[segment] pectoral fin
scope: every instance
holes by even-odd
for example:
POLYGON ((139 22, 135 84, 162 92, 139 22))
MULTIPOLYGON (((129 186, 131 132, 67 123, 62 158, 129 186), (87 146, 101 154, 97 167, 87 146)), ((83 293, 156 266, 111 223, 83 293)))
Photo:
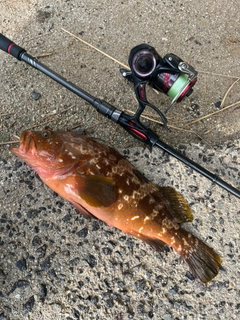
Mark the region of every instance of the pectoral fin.
POLYGON ((80 192, 79 196, 89 205, 95 207, 107 207, 114 203, 117 199, 117 187, 114 181, 113 180, 103 176, 92 175, 88 175, 86 176, 81 176, 81 178, 83 182, 83 187, 80 192))

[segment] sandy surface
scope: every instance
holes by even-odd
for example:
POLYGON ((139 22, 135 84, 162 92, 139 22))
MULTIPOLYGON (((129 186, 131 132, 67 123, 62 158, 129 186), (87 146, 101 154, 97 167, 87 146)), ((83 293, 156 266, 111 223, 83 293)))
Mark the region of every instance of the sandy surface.
MULTIPOLYGON (((165 319, 240 319, 239 287, 240 265, 239 247, 240 219, 239 200, 155 147, 152 153, 114 124, 103 118, 88 104, 24 63, 0 51, 0 125, 0 319, 165 319), (207 286, 192 278, 187 267, 175 253, 160 254, 145 244, 97 221, 86 220, 69 204, 48 189, 29 168, 10 153, 6 142, 15 140, 22 130, 30 128, 42 129, 46 128, 67 130, 77 127, 83 129, 87 135, 95 136, 123 152, 136 167, 155 183, 162 185, 172 185, 183 194, 190 204, 195 218, 194 222, 185 226, 220 253, 223 263, 219 275, 207 286), (33 92, 40 94, 39 99, 33 99, 33 92)), ((236 1, 185 1, 180 2, 132 1, 53 1, 1 1, 1 32, 23 47, 42 62, 93 95, 106 100, 121 110, 135 111, 136 105, 132 85, 123 79, 119 71, 119 65, 63 32, 63 28, 82 38, 127 65, 129 51, 133 46, 145 42, 155 47, 162 57, 169 52, 175 53, 195 67, 199 72, 198 81, 191 96, 173 108, 168 115, 169 124, 178 128, 168 133, 158 125, 148 122, 164 141, 173 146, 239 189, 240 137, 240 83, 234 83, 240 76, 239 58, 240 54, 239 21, 239 11, 236 1), (219 110, 218 114, 190 125, 191 121, 219 110), (226 110, 221 112, 224 106, 233 105, 226 110)), ((163 110, 168 104, 170 99, 149 89, 149 100, 163 110)), ((150 109, 151 117, 157 118, 150 109)))

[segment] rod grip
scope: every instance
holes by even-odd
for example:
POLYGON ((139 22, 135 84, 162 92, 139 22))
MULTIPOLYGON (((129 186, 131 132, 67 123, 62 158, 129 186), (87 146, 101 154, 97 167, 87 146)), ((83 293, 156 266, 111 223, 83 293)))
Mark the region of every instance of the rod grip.
POLYGON ((6 37, 2 34, 0 32, 0 49, 11 55, 19 60, 21 60, 21 54, 25 52, 26 52, 26 50, 17 45, 12 41, 6 37))

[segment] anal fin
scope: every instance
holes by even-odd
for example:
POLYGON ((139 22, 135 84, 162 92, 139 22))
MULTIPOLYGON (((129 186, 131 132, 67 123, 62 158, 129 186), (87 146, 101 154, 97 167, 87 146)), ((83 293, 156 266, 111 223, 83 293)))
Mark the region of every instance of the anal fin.
POLYGON ((129 234, 134 236, 140 239, 148 244, 152 247, 154 247, 157 251, 162 252, 169 252, 170 248, 166 243, 158 239, 149 237, 140 233, 138 233, 134 231, 130 230, 132 231, 128 232, 129 234))

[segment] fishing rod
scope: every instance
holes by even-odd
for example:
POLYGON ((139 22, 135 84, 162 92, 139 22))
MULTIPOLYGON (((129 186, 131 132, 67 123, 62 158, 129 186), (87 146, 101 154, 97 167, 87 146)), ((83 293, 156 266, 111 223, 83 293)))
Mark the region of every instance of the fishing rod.
POLYGON ((227 191, 240 198, 240 191, 206 169, 180 153, 159 139, 159 136, 150 129, 145 127, 139 118, 147 106, 153 109, 161 117, 164 127, 168 130, 165 114, 172 107, 173 103, 177 103, 192 93, 192 88, 197 80, 197 73, 192 66, 182 60, 177 56, 171 53, 162 58, 153 47, 146 44, 142 44, 133 48, 130 53, 129 58, 129 62, 130 70, 120 69, 121 75, 133 83, 138 103, 138 108, 135 114, 131 116, 118 109, 106 101, 95 97, 64 78, 40 62, 11 40, 0 34, 0 49, 40 71, 89 103, 101 114, 121 126, 134 137, 151 147, 156 146, 168 153, 227 191), (146 86, 147 84, 172 98, 172 102, 165 112, 160 111, 157 107, 148 102, 146 95, 146 86))

